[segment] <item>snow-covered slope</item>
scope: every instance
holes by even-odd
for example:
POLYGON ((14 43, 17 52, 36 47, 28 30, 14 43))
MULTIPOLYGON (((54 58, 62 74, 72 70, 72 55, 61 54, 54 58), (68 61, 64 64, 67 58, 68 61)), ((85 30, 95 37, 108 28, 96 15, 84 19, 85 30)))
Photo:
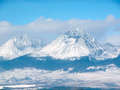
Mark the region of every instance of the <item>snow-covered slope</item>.
POLYGON ((54 58, 61 59, 74 58, 78 58, 82 56, 96 55, 97 56, 101 55, 104 51, 104 50, 100 44, 93 38, 87 33, 86 33, 78 28, 77 28, 74 30, 68 31, 59 37, 51 43, 46 46, 45 47, 41 49, 41 51, 33 53, 32 56, 37 56, 35 57, 42 56, 50 56, 54 58))
POLYGON ((24 36, 16 37, 9 40, 7 42, 1 46, 0 47, 0 57, 4 58, 5 59, 12 59, 26 54, 30 53, 37 48, 40 48, 40 41, 30 40, 25 34, 24 36))
MULTIPOLYGON (((118 46, 113 45, 109 43, 107 43, 102 46, 104 47, 107 54, 109 56, 112 58, 115 58, 119 56, 120 54, 120 47, 118 46)), ((104 55, 106 55, 105 53, 104 55)))
POLYGON ((85 31, 79 29, 79 28, 75 28, 77 29, 69 31, 66 32, 51 43, 46 46, 39 51, 32 53, 31 56, 36 57, 50 56, 57 59, 69 59, 67 58, 74 60, 72 59, 79 58, 82 56, 88 56, 96 59, 97 60, 102 60, 106 59, 113 58, 117 57, 120 53, 120 49, 119 49, 114 46, 109 45, 111 44, 102 45, 98 42, 92 37, 91 38, 90 34, 85 32, 85 31))
POLYGON ((110 44, 108 44, 102 45, 98 42, 92 37, 91 38, 90 34, 85 32, 86 31, 81 30, 78 28, 77 28, 74 30, 68 31, 64 33, 64 34, 60 36, 55 40, 53 41, 49 44, 42 48, 41 47, 41 42, 39 41, 34 40, 30 40, 27 36, 23 36, 15 38, 9 40, 4 44, 0 47, 0 57, 8 59, 11 59, 28 54, 29 54, 34 57, 41 57, 50 56, 57 59, 65 59, 74 60, 75 58, 79 58, 83 56, 88 56, 94 58, 98 60, 102 60, 110 58, 114 58, 118 56, 120 53, 120 47, 116 47, 110 44))

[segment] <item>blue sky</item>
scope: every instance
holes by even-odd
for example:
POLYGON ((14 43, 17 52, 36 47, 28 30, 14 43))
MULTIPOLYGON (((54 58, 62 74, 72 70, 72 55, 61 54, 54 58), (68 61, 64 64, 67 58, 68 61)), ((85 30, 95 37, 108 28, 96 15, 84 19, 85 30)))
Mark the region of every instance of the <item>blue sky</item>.
POLYGON ((77 27, 75 26, 77 26, 85 28, 87 32, 92 32, 92 33, 96 39, 103 41, 115 42, 120 43, 120 40, 117 38, 120 38, 120 0, 0 0, 0 44, 4 43, 6 41, 12 37, 22 34, 27 33, 30 37, 35 38, 42 39, 46 41, 50 42, 55 39, 62 33, 66 31, 71 26, 77 27))
POLYGON ((15 25, 21 25, 26 24, 35 20, 41 16, 43 16, 46 18, 50 18, 62 20, 68 20, 74 18, 81 19, 85 19, 100 20, 104 19, 109 15, 111 14, 117 18, 119 18, 120 16, 120 9, 119 4, 120 4, 119 0, 0 0, 0 21, 2 21, 4 20, 9 22, 15 25))

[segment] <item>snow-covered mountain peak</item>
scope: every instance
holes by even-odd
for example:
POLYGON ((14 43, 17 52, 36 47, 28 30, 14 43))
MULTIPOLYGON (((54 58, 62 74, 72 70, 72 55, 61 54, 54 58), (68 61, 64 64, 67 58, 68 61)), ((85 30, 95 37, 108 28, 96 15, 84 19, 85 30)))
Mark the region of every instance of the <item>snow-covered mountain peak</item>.
POLYGON ((61 35, 55 40, 46 46, 41 49, 41 50, 31 54, 33 55, 31 56, 37 57, 50 56, 57 59, 68 59, 68 58, 72 60, 76 58, 79 58, 83 56, 88 56, 96 59, 97 60, 102 60, 110 58, 114 58, 118 56, 119 54, 118 50, 115 47, 110 44, 106 45, 102 45, 90 35, 91 34, 85 32, 85 31, 78 28, 74 29, 76 30, 71 30, 66 32, 62 35, 61 35))
POLYGON ((8 59, 12 59, 26 54, 31 53, 34 49, 39 48, 41 48, 41 42, 39 41, 32 40, 27 37, 29 36, 24 35, 22 36, 15 37, 9 40, 4 44, 0 47, 0 57, 8 59))
POLYGON ((75 28, 77 29, 70 30, 66 32, 65 31, 64 37, 66 37, 70 39, 72 38, 73 39, 77 41, 82 40, 87 44, 88 43, 92 43, 90 42, 95 43, 97 41, 88 33, 84 30, 83 29, 75 28))
MULTIPOLYGON (((102 52, 102 49, 99 43, 96 42, 94 38, 93 38, 87 33, 82 30, 82 31, 78 28, 77 28, 74 30, 68 31, 64 33, 64 34, 60 36, 55 40, 54 41, 43 48, 42 47, 41 51, 37 52, 31 55, 36 56, 37 56, 37 57, 42 55, 45 56, 50 56, 54 58, 62 59, 73 58, 78 58, 82 56, 87 56, 93 52, 97 51, 101 49, 102 52)), ((100 52, 99 54, 101 54, 100 52)))
POLYGON ((76 29, 70 30, 66 32, 65 31, 65 36, 66 34, 69 38, 73 37, 71 38, 80 38, 81 36, 81 38, 85 36, 86 34, 84 30, 77 28, 76 29))
POLYGON ((26 36, 18 36, 20 37, 15 37, 7 41, 4 45, 11 46, 12 45, 18 49, 21 50, 31 46, 32 44, 31 40, 26 36))

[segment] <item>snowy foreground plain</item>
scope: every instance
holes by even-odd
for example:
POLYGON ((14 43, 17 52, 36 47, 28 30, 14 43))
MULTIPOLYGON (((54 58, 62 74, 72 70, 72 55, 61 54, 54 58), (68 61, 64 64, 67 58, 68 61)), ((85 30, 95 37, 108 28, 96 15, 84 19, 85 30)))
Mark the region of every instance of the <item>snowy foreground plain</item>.
POLYGON ((46 89, 51 90, 55 89, 59 90, 59 89, 63 90, 70 89, 68 90, 83 89, 96 89, 100 90, 103 89, 117 89, 119 90, 120 86, 120 47, 109 44, 102 45, 93 38, 88 34, 81 31, 81 33, 78 28, 74 31, 69 31, 59 37, 48 45, 42 46, 40 42, 32 41, 30 40, 26 37, 14 38, 10 40, 1 46, 0 49, 0 89, 7 89, 5 90, 14 89, 22 89, 20 90, 27 89, 35 90, 38 89, 46 89))

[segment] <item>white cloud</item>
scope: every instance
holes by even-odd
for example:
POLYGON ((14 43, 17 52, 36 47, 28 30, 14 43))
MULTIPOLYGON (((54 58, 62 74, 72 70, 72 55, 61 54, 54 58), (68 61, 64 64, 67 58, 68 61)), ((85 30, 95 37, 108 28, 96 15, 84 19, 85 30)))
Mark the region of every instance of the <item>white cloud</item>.
POLYGON ((3 34, 7 32, 10 33, 8 32, 9 30, 10 28, 10 31, 12 27, 11 24, 6 21, 1 21, 0 24, 0 34, 3 34))
MULTIPOLYGON (((54 20, 50 18, 47 18, 47 19, 43 17, 41 17, 38 19, 25 25, 13 25, 6 21, 4 21, 0 22, 0 39, 1 43, 7 39, 15 35, 22 34, 26 33, 33 38, 40 38, 50 41, 56 38, 59 34, 65 32, 63 31, 70 30, 71 28, 73 29, 75 27, 80 27, 84 29, 88 32, 91 32, 94 37, 98 39, 105 39, 106 33, 109 33, 111 30, 115 32, 118 31, 120 31, 119 28, 120 30, 120 19, 116 19, 114 16, 110 15, 104 20, 82 20, 78 19, 64 20, 65 21, 59 20, 54 20), (6 38, 4 37, 7 36, 6 38)), ((119 40, 118 41, 119 43, 119 40)))
POLYGON ((43 87, 51 86, 55 85, 55 86, 59 85, 66 86, 75 86, 80 87, 78 86, 85 87, 97 87, 102 88, 102 87, 106 88, 115 87, 119 87, 120 89, 120 69, 118 68, 114 65, 113 64, 110 68, 106 69, 106 71, 89 72, 83 73, 78 72, 70 73, 68 69, 68 71, 59 70, 53 71, 43 70, 32 68, 17 69, 6 71, 0 73, 0 83, 5 84, 16 84, 20 83, 25 84, 29 83, 33 84, 37 82, 38 83, 43 87))

